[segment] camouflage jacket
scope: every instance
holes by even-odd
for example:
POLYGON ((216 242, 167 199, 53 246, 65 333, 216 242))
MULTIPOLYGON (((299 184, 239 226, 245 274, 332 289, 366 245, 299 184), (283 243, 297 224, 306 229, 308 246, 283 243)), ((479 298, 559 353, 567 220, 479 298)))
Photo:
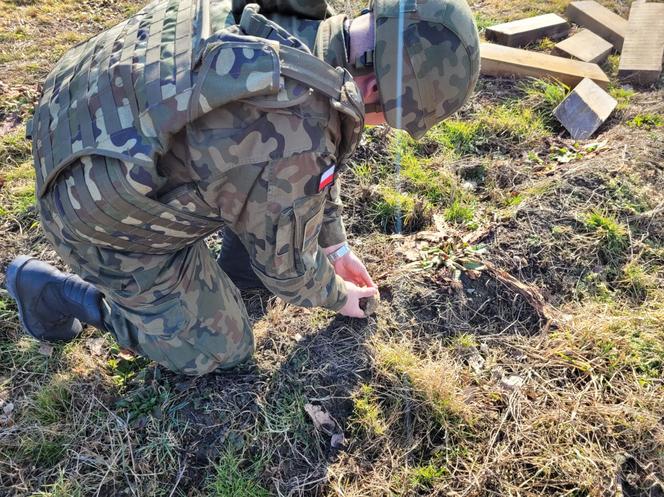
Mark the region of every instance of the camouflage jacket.
MULTIPOLYGON (((246 7, 239 27, 233 14, 231 0, 187 1, 161 0, 151 4, 133 18, 67 53, 46 81, 44 95, 36 112, 34 144, 39 192, 44 196, 60 170, 76 159, 97 154, 121 159, 126 171, 121 181, 135 194, 146 196, 165 208, 146 225, 156 234, 154 241, 144 236, 146 226, 115 235, 113 244, 100 239, 98 245, 128 251, 157 253, 183 247, 225 224, 236 232, 248 250, 255 270, 269 289, 289 302, 307 307, 324 306, 337 311, 345 302, 344 285, 320 249, 345 240, 336 174, 356 147, 363 125, 364 110, 358 89, 348 72, 325 64, 317 66, 302 55, 300 64, 284 46, 316 55, 336 66, 346 58, 344 45, 330 42, 330 25, 339 30, 332 39, 343 40, 343 19, 339 15, 322 22, 277 15, 295 36, 246 7), (308 76, 303 78, 299 66, 309 66, 308 76), (316 74, 330 76, 316 83, 316 74)), ((135 225, 144 217, 127 213, 128 224, 135 225)))

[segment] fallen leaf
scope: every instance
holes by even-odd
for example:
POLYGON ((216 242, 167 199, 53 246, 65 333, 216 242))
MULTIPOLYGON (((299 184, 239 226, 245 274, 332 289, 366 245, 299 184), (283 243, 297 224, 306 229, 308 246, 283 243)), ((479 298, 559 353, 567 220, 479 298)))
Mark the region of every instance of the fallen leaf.
POLYGON ((323 410, 321 406, 316 406, 311 404, 307 404, 303 407, 312 420, 316 428, 325 432, 325 428, 334 428, 336 424, 329 414, 323 410))

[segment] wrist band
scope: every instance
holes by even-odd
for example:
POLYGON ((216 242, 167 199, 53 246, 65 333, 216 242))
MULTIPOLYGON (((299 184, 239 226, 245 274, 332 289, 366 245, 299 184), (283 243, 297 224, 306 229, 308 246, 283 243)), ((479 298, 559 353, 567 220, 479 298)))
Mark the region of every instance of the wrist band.
POLYGON ((344 243, 342 246, 330 254, 327 255, 329 261, 333 264, 339 260, 341 258, 348 254, 351 250, 347 243, 344 243))

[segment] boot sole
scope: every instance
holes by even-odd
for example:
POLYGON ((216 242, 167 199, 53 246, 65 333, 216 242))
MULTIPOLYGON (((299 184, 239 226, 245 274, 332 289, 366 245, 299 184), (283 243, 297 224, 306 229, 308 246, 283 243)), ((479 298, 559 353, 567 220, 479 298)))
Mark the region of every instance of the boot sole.
POLYGON ((24 311, 19 296, 17 284, 20 273, 24 266, 29 262, 35 258, 27 256, 19 256, 9 264, 6 274, 6 285, 9 293, 15 301, 18 309, 19 319, 21 325, 33 338, 38 339, 38 338, 26 324, 24 318, 24 311))

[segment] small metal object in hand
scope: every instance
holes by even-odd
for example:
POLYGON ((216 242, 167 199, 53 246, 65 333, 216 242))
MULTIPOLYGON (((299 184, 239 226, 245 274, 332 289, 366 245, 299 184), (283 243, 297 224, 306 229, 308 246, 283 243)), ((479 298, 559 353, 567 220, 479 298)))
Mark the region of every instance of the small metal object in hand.
POLYGON ((335 251, 327 255, 329 261, 333 264, 340 259, 346 255, 350 252, 350 248, 347 243, 342 245, 342 246, 335 251))

